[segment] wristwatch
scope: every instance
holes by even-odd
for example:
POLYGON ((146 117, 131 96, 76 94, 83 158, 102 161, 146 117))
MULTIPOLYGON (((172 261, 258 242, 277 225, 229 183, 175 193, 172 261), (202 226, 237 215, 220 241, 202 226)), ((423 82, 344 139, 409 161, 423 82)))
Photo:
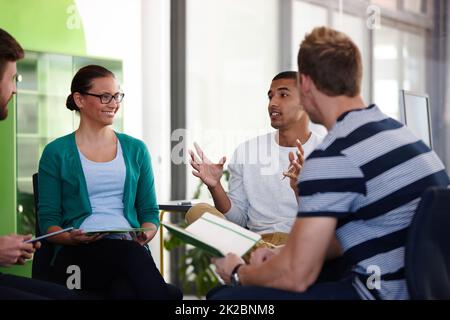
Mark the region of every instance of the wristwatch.
POLYGON ((243 266, 244 264, 241 263, 234 267, 234 268, 231 273, 230 280, 231 278, 231 284, 233 287, 236 286, 240 286, 241 284, 238 273, 239 268, 243 266))

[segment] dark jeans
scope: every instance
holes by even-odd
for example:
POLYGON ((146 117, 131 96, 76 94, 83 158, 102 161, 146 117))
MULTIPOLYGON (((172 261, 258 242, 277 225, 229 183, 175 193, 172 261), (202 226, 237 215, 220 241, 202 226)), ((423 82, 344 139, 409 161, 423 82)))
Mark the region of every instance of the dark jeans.
POLYGON ((352 285, 352 276, 349 268, 344 258, 336 258, 336 259, 325 262, 319 275, 314 284, 308 288, 305 292, 301 293, 263 287, 253 286, 230 287, 226 286, 220 286, 208 292, 207 299, 216 300, 273 300, 359 300, 361 299, 352 285))
POLYGON ((12 275, 0 274, 0 300, 55 300, 53 299, 62 300, 70 300, 79 298, 76 293, 62 286, 56 284, 29 278, 14 276, 12 275))
POLYGON ((322 267, 322 269, 315 283, 330 282, 336 282, 340 280, 348 277, 352 274, 351 269, 349 265, 342 256, 331 260, 325 261, 322 267))
POLYGON ((206 299, 213 300, 359 300, 361 299, 354 288, 351 283, 350 277, 349 279, 336 282, 326 282, 314 284, 302 293, 264 287, 252 286, 240 286, 236 287, 222 286, 214 289, 209 292, 206 299))
POLYGON ((73 274, 67 272, 67 268, 72 265, 78 266, 81 274, 81 290, 93 292, 106 292, 106 298, 115 299, 143 299, 178 300, 182 299, 182 294, 179 289, 165 282, 156 266, 149 250, 134 241, 114 239, 103 239, 86 245, 70 246, 64 246, 58 254, 55 263, 55 280, 64 285, 73 274))

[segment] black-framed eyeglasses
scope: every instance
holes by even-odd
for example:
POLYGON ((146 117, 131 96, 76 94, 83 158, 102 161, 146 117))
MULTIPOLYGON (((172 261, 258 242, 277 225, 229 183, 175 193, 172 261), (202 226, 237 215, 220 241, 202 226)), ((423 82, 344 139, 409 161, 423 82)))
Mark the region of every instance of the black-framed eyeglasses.
POLYGON ((101 94, 96 94, 85 92, 80 92, 81 94, 93 96, 99 98, 102 104, 109 104, 112 100, 113 99, 118 103, 122 102, 124 95, 124 93, 117 93, 113 95, 107 93, 101 94))

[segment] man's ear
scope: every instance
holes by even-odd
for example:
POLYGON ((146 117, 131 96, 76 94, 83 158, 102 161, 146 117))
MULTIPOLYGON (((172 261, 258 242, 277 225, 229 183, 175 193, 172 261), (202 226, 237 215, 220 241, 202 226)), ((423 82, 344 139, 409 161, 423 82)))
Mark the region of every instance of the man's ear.
POLYGON ((309 75, 301 74, 299 76, 299 89, 302 94, 304 94, 308 93, 311 89, 312 81, 309 75))

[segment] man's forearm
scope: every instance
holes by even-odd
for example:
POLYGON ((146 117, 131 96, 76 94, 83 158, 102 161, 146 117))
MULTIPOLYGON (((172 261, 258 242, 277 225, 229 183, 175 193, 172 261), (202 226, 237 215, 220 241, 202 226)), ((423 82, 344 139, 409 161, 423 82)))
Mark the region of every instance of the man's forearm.
POLYGON ((315 281, 310 271, 301 265, 294 268, 286 251, 275 256, 265 263, 258 266, 247 265, 240 268, 238 272, 242 282, 245 285, 253 285, 262 286, 297 292, 304 292, 310 284, 315 281))
MULTIPOLYGON (((336 219, 327 217, 313 217, 309 218, 297 218, 293 226, 286 244, 278 254, 260 265, 254 267, 250 266, 240 268, 238 273, 243 284, 248 285, 258 285, 300 292, 304 291, 312 284, 316 281, 322 267, 327 254, 335 237, 336 219)), ((339 244, 336 238, 334 244, 339 244)), ((334 245, 332 249, 337 249, 334 245)))
POLYGON ((213 188, 208 188, 213 198, 216 209, 220 211, 220 212, 224 214, 228 212, 231 208, 231 202, 228 196, 222 186, 220 182, 213 188))

